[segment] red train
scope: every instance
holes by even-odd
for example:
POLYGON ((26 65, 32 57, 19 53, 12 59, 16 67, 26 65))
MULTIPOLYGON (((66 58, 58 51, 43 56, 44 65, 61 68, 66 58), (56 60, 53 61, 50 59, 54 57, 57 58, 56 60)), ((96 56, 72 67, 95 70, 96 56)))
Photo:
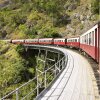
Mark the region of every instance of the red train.
POLYGON ((96 25, 86 32, 80 36, 80 48, 83 50, 98 62, 99 62, 99 38, 100 40, 99 35, 100 35, 99 31, 100 25, 98 24, 96 24, 96 25))
POLYGON ((19 44, 37 44, 42 45, 40 44, 45 45, 58 45, 72 47, 78 48, 82 50, 92 57, 94 60, 95 58, 95 61, 99 63, 100 61, 100 22, 96 24, 94 26, 86 32, 81 35, 82 36, 71 38, 67 38, 69 39, 63 38, 49 38, 33 39, 29 39, 15 40, 11 40, 12 43, 19 44))
POLYGON ((71 47, 80 48, 80 38, 79 37, 76 37, 72 38, 68 38, 67 41, 67 46, 71 47))

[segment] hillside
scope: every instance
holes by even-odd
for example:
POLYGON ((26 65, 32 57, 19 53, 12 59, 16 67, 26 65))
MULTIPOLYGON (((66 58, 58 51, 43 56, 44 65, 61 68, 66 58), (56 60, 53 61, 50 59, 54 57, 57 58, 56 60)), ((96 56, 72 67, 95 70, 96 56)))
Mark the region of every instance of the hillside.
MULTIPOLYGON (((33 78, 34 76, 35 78, 35 72, 36 60, 35 55, 36 57, 37 53, 33 53, 33 50, 32 53, 30 49, 29 52, 27 50, 27 54, 26 56, 26 52, 24 48, 22 46, 21 48, 19 44, 18 46, 16 45, 10 44, 0 41, 0 98, 7 94, 8 93, 12 91, 16 88, 20 86, 22 85, 20 84, 22 84, 28 81, 28 80, 33 78)), ((36 85, 34 84, 31 87, 36 85)))
MULTIPOLYGON (((92 6, 94 3, 95 0, 91 1, 92 0, 61 0, 63 1, 55 0, 47 0, 49 1, 41 0, 0 0, 0 38, 2 39, 6 38, 6 39, 10 38, 14 39, 23 38, 29 38, 48 37, 71 37, 76 35, 77 36, 82 33, 88 28, 99 20, 99 15, 95 13, 93 13, 92 9, 94 9, 92 6), (93 4, 92 3, 93 1, 93 4)), ((98 1, 97 3, 99 6, 99 0, 96 1, 98 1)))
MULTIPOLYGON (((98 22, 99 18, 100 15, 98 14, 99 8, 99 0, 0 0, 0 39, 19 39, 30 38, 59 37, 69 37, 78 36, 85 31, 92 25, 97 22, 98 22)), ((36 59, 37 53, 33 53, 33 51, 27 51, 27 55, 24 48, 19 46, 7 43, 0 41, 0 97, 1 97, 9 92, 13 90, 30 79, 32 79, 35 75, 36 59)), ((33 87, 36 85, 34 84, 31 86, 33 87)))

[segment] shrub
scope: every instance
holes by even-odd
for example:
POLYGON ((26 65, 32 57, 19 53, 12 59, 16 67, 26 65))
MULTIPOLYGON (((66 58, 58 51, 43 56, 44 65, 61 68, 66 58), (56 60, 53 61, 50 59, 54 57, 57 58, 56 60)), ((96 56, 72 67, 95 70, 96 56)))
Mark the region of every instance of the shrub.
POLYGON ((16 51, 20 54, 24 54, 25 50, 24 46, 20 44, 16 47, 16 51))
POLYGON ((93 14, 99 14, 99 10, 100 6, 99 7, 100 3, 99 0, 92 0, 91 6, 92 10, 91 8, 93 14))

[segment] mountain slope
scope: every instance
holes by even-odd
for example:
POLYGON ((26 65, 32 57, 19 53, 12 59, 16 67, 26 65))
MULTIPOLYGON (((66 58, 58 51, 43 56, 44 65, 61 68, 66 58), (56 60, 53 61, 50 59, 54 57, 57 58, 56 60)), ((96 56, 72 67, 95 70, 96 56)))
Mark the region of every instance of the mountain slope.
MULTIPOLYGON (((85 30, 98 21, 98 14, 93 14, 91 11, 91 0, 65 0, 61 1, 57 0, 49 0, 46 2, 43 0, 5 0, 5 2, 8 2, 8 5, 6 5, 0 8, 0 38, 10 38, 14 39, 21 38, 29 38, 48 37, 62 37, 60 36, 66 37, 77 36, 84 32, 84 30, 85 30)), ((3 3, 2 1, 1 3, 3 3)))

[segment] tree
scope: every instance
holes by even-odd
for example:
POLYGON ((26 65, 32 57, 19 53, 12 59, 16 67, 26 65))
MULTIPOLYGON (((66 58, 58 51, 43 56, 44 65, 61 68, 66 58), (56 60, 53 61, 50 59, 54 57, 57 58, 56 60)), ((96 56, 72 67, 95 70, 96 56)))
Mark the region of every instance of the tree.
POLYGON ((16 48, 16 51, 20 54, 24 54, 25 53, 25 49, 23 45, 19 44, 16 48))
POLYGON ((91 8, 93 9, 91 9, 93 14, 99 14, 100 3, 99 0, 93 0, 91 4, 91 8))

